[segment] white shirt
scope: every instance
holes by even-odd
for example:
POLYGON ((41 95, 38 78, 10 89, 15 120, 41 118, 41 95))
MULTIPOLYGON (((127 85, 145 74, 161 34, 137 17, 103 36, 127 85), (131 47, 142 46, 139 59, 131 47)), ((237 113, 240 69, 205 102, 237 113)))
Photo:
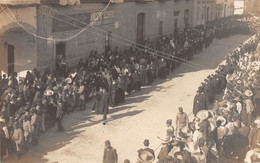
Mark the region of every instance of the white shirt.
POLYGON ((239 102, 237 102, 236 105, 237 110, 239 114, 241 113, 242 109, 242 104, 239 102))

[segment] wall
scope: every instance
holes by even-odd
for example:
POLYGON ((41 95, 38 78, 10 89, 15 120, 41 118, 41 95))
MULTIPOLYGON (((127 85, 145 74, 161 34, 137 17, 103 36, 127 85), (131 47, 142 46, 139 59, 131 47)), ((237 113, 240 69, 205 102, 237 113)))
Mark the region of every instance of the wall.
POLYGON ((218 18, 226 17, 234 15, 234 0, 217 0, 217 4, 221 6, 217 12, 219 13, 219 17, 218 18), (224 9, 225 8, 225 4, 226 6, 226 14, 224 9))
MULTIPOLYGON (((37 61, 36 48, 37 46, 36 39, 25 31, 13 20, 8 17, 4 11, 0 16, 0 68, 1 72, 7 73, 8 63, 8 50, 7 45, 9 44, 14 46, 14 71, 19 73, 21 71, 33 69, 36 65, 37 61)), ((24 8, 16 8, 12 7, 11 11, 25 28, 28 28, 31 32, 36 33, 36 18, 35 20, 36 12, 36 7, 30 7, 25 10, 24 8)), ((10 16, 12 14, 7 10, 6 10, 10 16)))
POLYGON ((193 24, 194 26, 198 25, 205 24, 206 20, 206 12, 205 7, 208 8, 209 8, 208 21, 212 21, 216 19, 216 1, 202 0, 194 0, 194 7, 193 21, 194 19, 193 24), (206 1, 206 6, 205 4, 206 1))
MULTIPOLYGON (((12 19, 9 16, 12 16, 12 14, 14 15, 19 22, 23 22, 29 25, 27 27, 34 32, 36 31, 36 7, 27 7, 26 9, 23 7, 11 7, 9 6, 12 13, 10 13, 8 9, 5 10, 9 15, 8 17, 3 10, 3 12, 4 13, 0 14, 0 30, 3 31, 3 29, 7 30, 9 29, 5 29, 6 27, 16 21, 14 20, 16 19, 12 19)), ((3 8, 5 8, 5 6, 0 6, 3 8)), ((14 26, 18 26, 17 24, 14 26)))
MULTIPOLYGON (((192 0, 184 0, 174 1, 170 1, 158 1, 141 3, 131 2, 127 2, 115 4, 111 4, 108 9, 109 11, 113 12, 112 19, 106 20, 106 22, 110 22, 106 25, 101 25, 97 24, 93 27, 107 31, 109 31, 116 35, 132 41, 132 42, 136 42, 137 28, 137 15, 140 13, 145 13, 145 39, 153 39, 159 35, 159 22, 163 20, 163 35, 173 33, 174 29, 174 20, 178 18, 178 28, 184 28, 184 12, 187 8, 189 11, 189 25, 192 21, 192 0), (174 16, 174 11, 180 11, 179 16, 174 16)), ((105 32, 101 32, 92 28, 88 29, 97 33, 93 33, 88 31, 84 32, 74 39, 66 42, 66 59, 68 64, 72 66, 77 64, 80 58, 88 57, 91 50, 96 50, 99 52, 103 52, 105 47, 105 32)), ((40 5, 37 14, 37 20, 38 34, 42 36, 58 39, 67 38, 80 31, 78 29, 73 29, 57 32, 58 31, 53 32, 53 25, 54 21, 58 21, 42 13, 45 12, 55 16, 61 15, 40 5)), ((56 43, 51 41, 41 40, 38 39, 38 45, 42 45, 37 47, 38 61, 38 67, 44 68, 49 66, 52 70, 55 66, 56 52, 56 43)), ((91 17, 93 17, 93 13, 101 11, 106 5, 102 3, 83 3, 79 6, 51 6, 54 10, 71 15, 83 13, 91 13, 91 17)), ((118 42, 123 40, 119 39, 114 36, 110 37, 115 40, 111 41, 112 46, 118 46, 119 48, 128 46, 118 42)), ((86 15, 83 14, 75 18, 85 20, 86 15)), ((67 18, 61 17, 62 20, 67 20, 67 18)), ((85 26, 81 24, 80 26, 85 26)))
POLYGON ((36 46, 35 39, 30 35, 22 30, 18 28, 18 30, 10 32, 7 33, 2 35, 0 41, 0 55, 1 61, 0 59, 1 65, 1 70, 7 73, 7 59, 8 55, 7 50, 8 52, 7 44, 13 45, 14 47, 14 62, 15 66, 14 67, 14 71, 17 72, 28 70, 31 70, 36 67, 36 60, 37 62, 36 55, 36 46))

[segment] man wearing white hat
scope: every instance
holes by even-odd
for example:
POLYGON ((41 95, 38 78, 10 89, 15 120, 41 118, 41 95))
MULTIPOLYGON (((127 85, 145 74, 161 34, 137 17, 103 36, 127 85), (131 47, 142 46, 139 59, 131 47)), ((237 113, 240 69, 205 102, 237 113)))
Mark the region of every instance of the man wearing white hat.
POLYGON ((155 158, 154 150, 150 148, 149 149, 149 144, 150 144, 148 139, 145 139, 143 143, 145 148, 144 149, 142 148, 137 151, 138 153, 138 158, 137 163, 141 163, 146 161, 148 163, 149 161, 152 162, 155 158), (142 158, 142 155, 146 155, 145 159, 143 156, 142 158), (147 155, 148 156, 150 156, 149 160, 148 158, 147 155))

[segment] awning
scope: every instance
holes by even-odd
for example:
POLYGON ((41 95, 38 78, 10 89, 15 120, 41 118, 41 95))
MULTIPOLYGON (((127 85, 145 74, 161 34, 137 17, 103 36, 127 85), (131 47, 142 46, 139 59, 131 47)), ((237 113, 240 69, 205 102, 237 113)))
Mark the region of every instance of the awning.
POLYGON ((29 4, 40 4, 40 0, 0 0, 0 4, 12 5, 16 5, 29 4))

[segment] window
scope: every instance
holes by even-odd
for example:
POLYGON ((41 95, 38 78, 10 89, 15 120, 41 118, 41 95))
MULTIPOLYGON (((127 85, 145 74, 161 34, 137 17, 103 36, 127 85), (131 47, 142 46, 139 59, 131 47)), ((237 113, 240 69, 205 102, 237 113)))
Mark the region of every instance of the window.
POLYGON ((180 12, 181 11, 174 11, 174 16, 178 16, 180 12))
POLYGON ((184 24, 188 24, 189 22, 189 9, 186 9, 184 12, 184 24))
POLYGON ((107 34, 106 32, 105 43, 106 48, 107 47, 110 47, 111 45, 111 39, 112 33, 110 30, 107 34))
POLYGON ((159 24, 159 35, 162 36, 163 34, 163 21, 160 21, 159 24))
POLYGON ((201 13, 202 17, 201 17, 203 21, 204 17, 205 6, 203 6, 201 12, 202 10, 202 15, 201 13))
POLYGON ((197 8, 197 22, 199 18, 199 5, 197 8))

